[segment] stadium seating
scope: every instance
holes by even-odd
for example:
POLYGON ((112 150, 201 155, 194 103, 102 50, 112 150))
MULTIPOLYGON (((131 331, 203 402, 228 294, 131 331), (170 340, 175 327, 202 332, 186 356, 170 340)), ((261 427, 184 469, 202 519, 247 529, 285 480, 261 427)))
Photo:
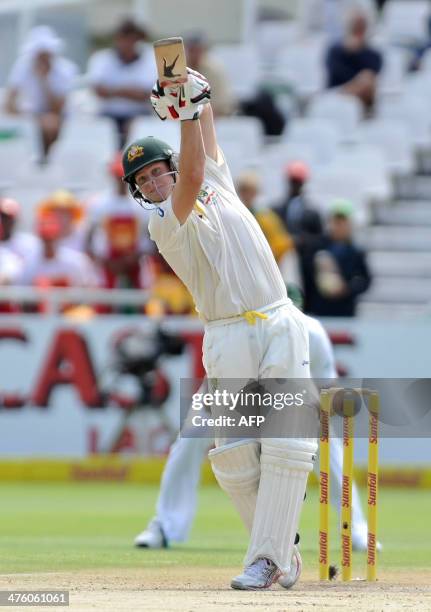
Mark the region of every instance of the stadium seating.
POLYGON ((348 96, 334 91, 330 91, 315 97, 312 101, 308 109, 308 116, 314 118, 330 120, 338 126, 341 132, 343 140, 350 137, 358 125, 362 117, 362 108, 358 99, 352 96, 348 96))
POLYGON ((163 122, 158 119, 155 115, 148 115, 150 116, 139 117, 133 120, 130 130, 129 137, 129 143, 136 139, 151 135, 161 139, 169 143, 175 151, 179 151, 180 141, 180 127, 176 122, 167 120, 163 122))
POLYGON ((391 46, 381 49, 384 59, 382 71, 379 76, 378 87, 379 95, 392 95, 399 94, 405 90, 405 82, 408 61, 409 57, 407 49, 391 46))
POLYGON ((280 63, 283 52, 297 42, 300 35, 299 27, 295 21, 270 21, 264 21, 258 24, 256 34, 256 48, 259 55, 260 63, 265 66, 265 70, 277 69, 280 63))
POLYGON ((293 144, 305 144, 310 146, 314 149, 316 158, 316 163, 324 164, 329 163, 336 153, 337 147, 341 139, 341 133, 337 126, 330 119, 309 117, 293 119, 289 124, 288 128, 283 136, 284 141, 293 144))
POLYGON ((325 40, 318 36, 309 41, 292 45, 285 49, 281 54, 279 58, 279 64, 277 72, 282 82, 288 82, 293 88, 296 95, 301 99, 307 99, 312 96, 323 90, 325 83, 324 56, 325 50, 325 40))
POLYGON ((234 116, 232 117, 221 117, 216 120, 217 135, 222 147, 228 142, 234 142, 241 143, 245 155, 256 155, 262 149, 264 142, 264 137, 262 127, 260 121, 253 117, 240 117, 234 116))
POLYGON ((431 110, 428 101, 421 96, 406 91, 403 96, 389 97, 384 97, 380 99, 377 107, 377 117, 384 119, 392 119, 406 124, 412 136, 415 148, 420 149, 429 149, 431 146, 431 110))
POLYGON ((243 100, 250 98, 254 95, 260 82, 259 55, 257 49, 252 44, 248 45, 215 45, 212 50, 212 55, 222 63, 225 69, 234 93, 238 99, 243 100))
POLYGON ((306 185, 306 192, 313 204, 321 210, 324 214, 328 213, 333 202, 337 199, 346 199, 352 202, 354 206, 354 220, 357 225, 362 227, 368 224, 371 219, 371 215, 369 205, 369 196, 367 196, 366 183, 362 173, 354 168, 347 167, 343 168, 336 164, 332 164, 327 167, 312 175, 310 180, 306 185))
POLYGON ((379 147, 369 144, 356 144, 338 148, 336 156, 332 163, 337 166, 343 174, 348 173, 351 168, 357 171, 362 175, 364 183, 365 195, 370 202, 381 204, 390 201, 393 196, 393 186, 391 181, 389 165, 384 154, 379 147))
POLYGON ((430 6, 428 0, 392 0, 385 3, 382 14, 381 31, 383 35, 389 43, 401 43, 422 42, 427 36, 427 19, 430 13, 430 6))
POLYGON ((373 145, 378 147, 384 154, 392 175, 410 175, 414 173, 415 169, 414 149, 412 136, 407 125, 393 119, 376 119, 361 123, 355 134, 355 139, 360 143, 373 145))

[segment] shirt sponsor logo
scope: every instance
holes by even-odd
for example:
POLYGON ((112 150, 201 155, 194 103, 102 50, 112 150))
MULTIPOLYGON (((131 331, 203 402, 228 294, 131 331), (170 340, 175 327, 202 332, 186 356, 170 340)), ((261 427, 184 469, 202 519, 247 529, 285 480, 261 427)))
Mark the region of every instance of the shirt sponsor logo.
POLYGON ((198 201, 204 205, 207 206, 211 204, 215 204, 217 201, 217 193, 213 190, 208 187, 210 186, 205 186, 205 188, 201 189, 197 197, 198 201))

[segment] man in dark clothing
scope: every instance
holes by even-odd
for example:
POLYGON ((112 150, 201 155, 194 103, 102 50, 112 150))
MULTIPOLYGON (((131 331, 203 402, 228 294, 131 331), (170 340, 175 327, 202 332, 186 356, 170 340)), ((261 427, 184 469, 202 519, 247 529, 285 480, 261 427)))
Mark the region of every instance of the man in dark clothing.
POLYGON ((289 233, 296 238, 300 236, 304 230, 304 225, 309 217, 308 212, 312 210, 308 208, 306 198, 304 195, 304 186, 308 180, 310 174, 308 166, 301 161, 293 161, 287 165, 285 171, 287 190, 286 195, 283 200, 274 206, 273 209, 280 217, 289 233))
POLYGON ((363 103, 365 110, 370 110, 374 105, 377 83, 377 77, 383 66, 382 54, 368 45, 367 40, 368 23, 366 15, 362 11, 356 10, 349 17, 345 39, 332 45, 329 49, 326 57, 327 77, 327 88, 339 88, 344 93, 355 96, 363 103))
POLYGON ((349 201, 338 200, 333 205, 329 222, 328 233, 321 242, 321 248, 314 253, 313 264, 307 271, 307 282, 304 287, 306 292, 305 299, 307 312, 319 316, 343 316, 350 317, 355 315, 358 296, 368 289, 371 283, 371 276, 364 251, 353 243, 351 216, 353 212, 353 206, 349 201))

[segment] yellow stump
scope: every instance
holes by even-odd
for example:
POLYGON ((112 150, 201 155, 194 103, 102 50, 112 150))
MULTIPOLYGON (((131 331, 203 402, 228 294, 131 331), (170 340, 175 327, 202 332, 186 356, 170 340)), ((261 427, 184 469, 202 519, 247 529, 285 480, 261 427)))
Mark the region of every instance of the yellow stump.
POLYGON ((342 581, 350 581, 352 574, 352 537, 351 533, 352 507, 352 488, 354 457, 354 400, 350 398, 344 398, 343 405, 343 462, 341 516, 341 555, 342 581))
POLYGON ((320 406, 321 410, 320 415, 321 424, 320 449, 319 499, 319 574, 320 580, 329 580, 329 516, 330 472, 330 462, 329 431, 331 400, 332 396, 329 391, 322 390, 320 397, 320 406))
POLYGON ((377 577, 377 553, 376 549, 377 539, 377 507, 378 485, 378 429, 379 407, 379 396, 377 392, 371 392, 369 399, 369 429, 368 452, 367 498, 368 516, 367 562, 367 581, 375 581, 377 577))

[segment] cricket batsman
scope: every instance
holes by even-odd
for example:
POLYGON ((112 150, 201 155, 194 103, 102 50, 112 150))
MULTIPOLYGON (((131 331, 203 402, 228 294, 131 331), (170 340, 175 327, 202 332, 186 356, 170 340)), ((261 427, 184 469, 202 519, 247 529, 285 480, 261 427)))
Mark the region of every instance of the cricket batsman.
MULTIPOLYGON (((182 431, 171 448, 163 473, 156 510, 156 516, 151 520, 146 529, 135 538, 135 545, 144 548, 162 548, 168 546, 170 541, 183 541, 187 539, 195 514, 197 503, 196 494, 200 478, 201 465, 207 453, 210 442, 206 437, 196 438, 187 436, 187 431, 182 431)), ((306 320, 309 336, 311 374, 313 379, 336 379, 337 375, 334 352, 325 329, 317 319, 307 316, 306 320)), ((331 502, 339 513, 341 506, 343 449, 341 439, 332 436, 330 440, 331 448, 330 458, 331 480, 331 502)), ((352 544, 354 550, 367 551, 367 523, 361 507, 358 489, 353 482, 352 521, 352 544)), ((293 567, 289 577, 283 576, 278 582, 287 589, 293 586, 300 576, 302 564, 299 550, 295 547, 292 562, 293 567)), ((382 548, 379 542, 378 549, 382 548)))
MULTIPOLYGON (((178 158, 168 144, 151 137, 138 140, 127 147, 123 156, 124 180, 128 182, 132 195, 142 205, 151 205, 154 209, 149 222, 149 231, 161 254, 192 294, 198 312, 205 324, 203 347, 203 363, 209 380, 235 379, 248 381, 269 378, 310 378, 308 336, 304 316, 289 300, 283 280, 269 246, 257 222, 237 196, 227 164, 218 146, 210 102, 210 85, 201 74, 188 70, 188 83, 178 87, 161 87, 158 81, 151 97, 152 106, 161 120, 172 119, 180 122, 181 144, 178 158)), ((272 439, 216 439, 216 448, 208 453, 214 473, 221 487, 227 492, 251 535, 242 573, 231 581, 232 588, 246 590, 267 589, 284 574, 289 574, 308 475, 312 469, 317 450, 317 439, 287 437, 272 439)))

